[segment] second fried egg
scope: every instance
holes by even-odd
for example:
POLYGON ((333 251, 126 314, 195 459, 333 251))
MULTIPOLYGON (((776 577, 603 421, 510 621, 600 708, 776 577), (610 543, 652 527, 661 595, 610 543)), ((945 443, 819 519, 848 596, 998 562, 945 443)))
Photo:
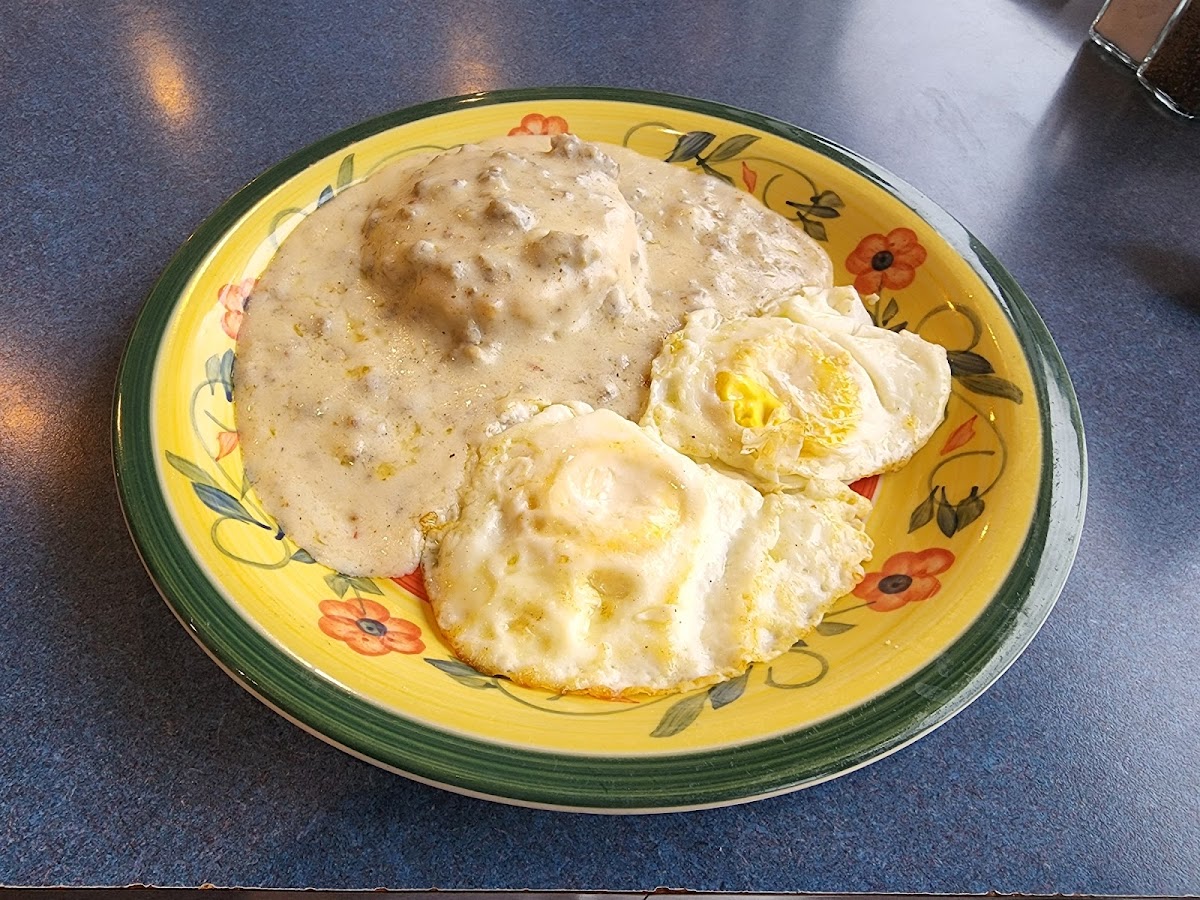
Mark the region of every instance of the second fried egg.
POLYGON ((641 424, 654 428, 666 442, 690 457, 733 469, 765 491, 797 487, 814 478, 847 482, 901 466, 922 446, 942 421, 951 384, 945 349, 908 332, 894 332, 874 326, 851 288, 809 289, 767 307, 761 315, 724 319, 711 309, 690 313, 682 329, 668 337, 653 364, 650 400, 641 424))
POLYGON ((611 412, 574 404, 551 406, 493 436, 483 447, 462 495, 457 518, 447 526, 425 569, 433 613, 457 656, 477 668, 529 686, 608 697, 694 688, 735 676, 752 663, 781 654, 818 621, 831 602, 854 587, 872 550, 864 525, 870 504, 838 483, 813 481, 801 492, 763 495, 745 482, 696 463, 662 443, 654 434, 611 412))

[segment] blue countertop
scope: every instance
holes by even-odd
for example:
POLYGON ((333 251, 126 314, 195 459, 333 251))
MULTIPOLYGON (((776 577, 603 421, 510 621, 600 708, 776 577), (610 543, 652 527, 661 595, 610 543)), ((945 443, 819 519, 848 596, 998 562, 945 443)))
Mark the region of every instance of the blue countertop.
POLYGON ((1194 484, 1200 453, 1200 125, 1169 114, 1085 36, 1101 0, 995 0, 973 3, 867 0, 846 4, 521 2, 352 3, 335 10, 320 2, 171 4, 99 1, 85 4, 0 4, 0 114, 6 151, 0 173, 0 460, 0 884, 383 888, 1007 893, 1192 894, 1200 891, 1200 618, 1195 614, 1200 555, 1194 484), (800 793, 724 809, 656 816, 604 817, 520 809, 445 793, 375 769, 305 734, 243 692, 190 639, 155 592, 126 533, 113 482, 107 439, 117 361, 140 305, 173 252, 219 203, 269 165, 331 132, 399 107, 472 91, 549 84, 593 84, 646 88, 718 100, 790 121, 854 149, 918 187, 972 230, 1017 278, 1044 317, 1072 373, 1089 439, 1089 511, 1078 560, 1055 611, 1028 651, 988 693, 945 726, 886 760, 800 793))

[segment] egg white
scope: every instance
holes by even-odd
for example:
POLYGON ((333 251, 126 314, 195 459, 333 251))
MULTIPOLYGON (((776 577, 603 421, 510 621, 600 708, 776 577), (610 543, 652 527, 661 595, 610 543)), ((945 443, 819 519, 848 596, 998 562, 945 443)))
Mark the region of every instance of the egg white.
POLYGON ((782 654, 818 621, 831 602, 857 584, 872 548, 864 525, 870 504, 840 484, 817 480, 798 492, 763 495, 742 479, 726 476, 675 451, 650 432, 609 411, 575 404, 552 406, 495 434, 480 448, 454 520, 448 524, 426 562, 426 582, 435 619, 457 656, 483 672, 504 675, 526 686, 609 697, 694 688, 740 674, 749 664, 782 654))
POLYGON ((653 364, 650 399, 641 423, 656 430, 667 443, 691 457, 735 470, 764 491, 799 487, 812 478, 847 482, 902 466, 926 442, 943 419, 951 380, 945 349, 908 332, 894 332, 874 326, 852 288, 810 288, 768 305, 758 315, 725 319, 710 309, 690 313, 681 329, 668 337, 653 364))

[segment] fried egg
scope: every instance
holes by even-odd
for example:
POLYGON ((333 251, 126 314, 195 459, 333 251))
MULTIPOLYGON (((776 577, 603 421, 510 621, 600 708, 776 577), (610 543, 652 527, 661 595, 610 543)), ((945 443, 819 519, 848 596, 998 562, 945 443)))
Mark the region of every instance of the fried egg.
POLYGON ((819 620, 830 604, 857 584, 872 548, 864 524, 871 505, 839 483, 815 480, 799 492, 763 494, 742 479, 724 475, 677 452, 648 431, 610 411, 575 403, 549 406, 495 434, 481 446, 460 498, 459 510, 426 560, 427 589, 436 621, 457 656, 482 672, 502 675, 529 687, 610 697, 689 689, 736 676, 753 662, 770 659, 788 649, 819 620))
POLYGON ((650 399, 641 423, 656 430, 666 443, 690 457, 734 470, 765 491, 797 487, 814 478, 846 482, 902 466, 925 443, 942 420, 951 385, 945 349, 908 332, 895 332, 873 325, 853 288, 810 288, 765 306, 760 315, 725 319, 710 309, 690 313, 681 329, 668 337, 653 363, 650 399))

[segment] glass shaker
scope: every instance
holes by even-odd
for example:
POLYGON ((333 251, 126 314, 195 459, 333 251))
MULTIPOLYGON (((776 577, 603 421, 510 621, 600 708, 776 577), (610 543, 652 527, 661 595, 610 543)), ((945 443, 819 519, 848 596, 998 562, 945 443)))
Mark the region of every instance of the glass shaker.
POLYGON ((1091 27, 1089 33, 1092 40, 1132 67, 1137 68, 1143 63, 1164 28, 1181 6, 1181 0, 1106 0, 1091 27))
POLYGON ((1138 69, 1138 78, 1162 102, 1174 111, 1190 118, 1200 114, 1200 0, 1184 0, 1168 22, 1138 69))

